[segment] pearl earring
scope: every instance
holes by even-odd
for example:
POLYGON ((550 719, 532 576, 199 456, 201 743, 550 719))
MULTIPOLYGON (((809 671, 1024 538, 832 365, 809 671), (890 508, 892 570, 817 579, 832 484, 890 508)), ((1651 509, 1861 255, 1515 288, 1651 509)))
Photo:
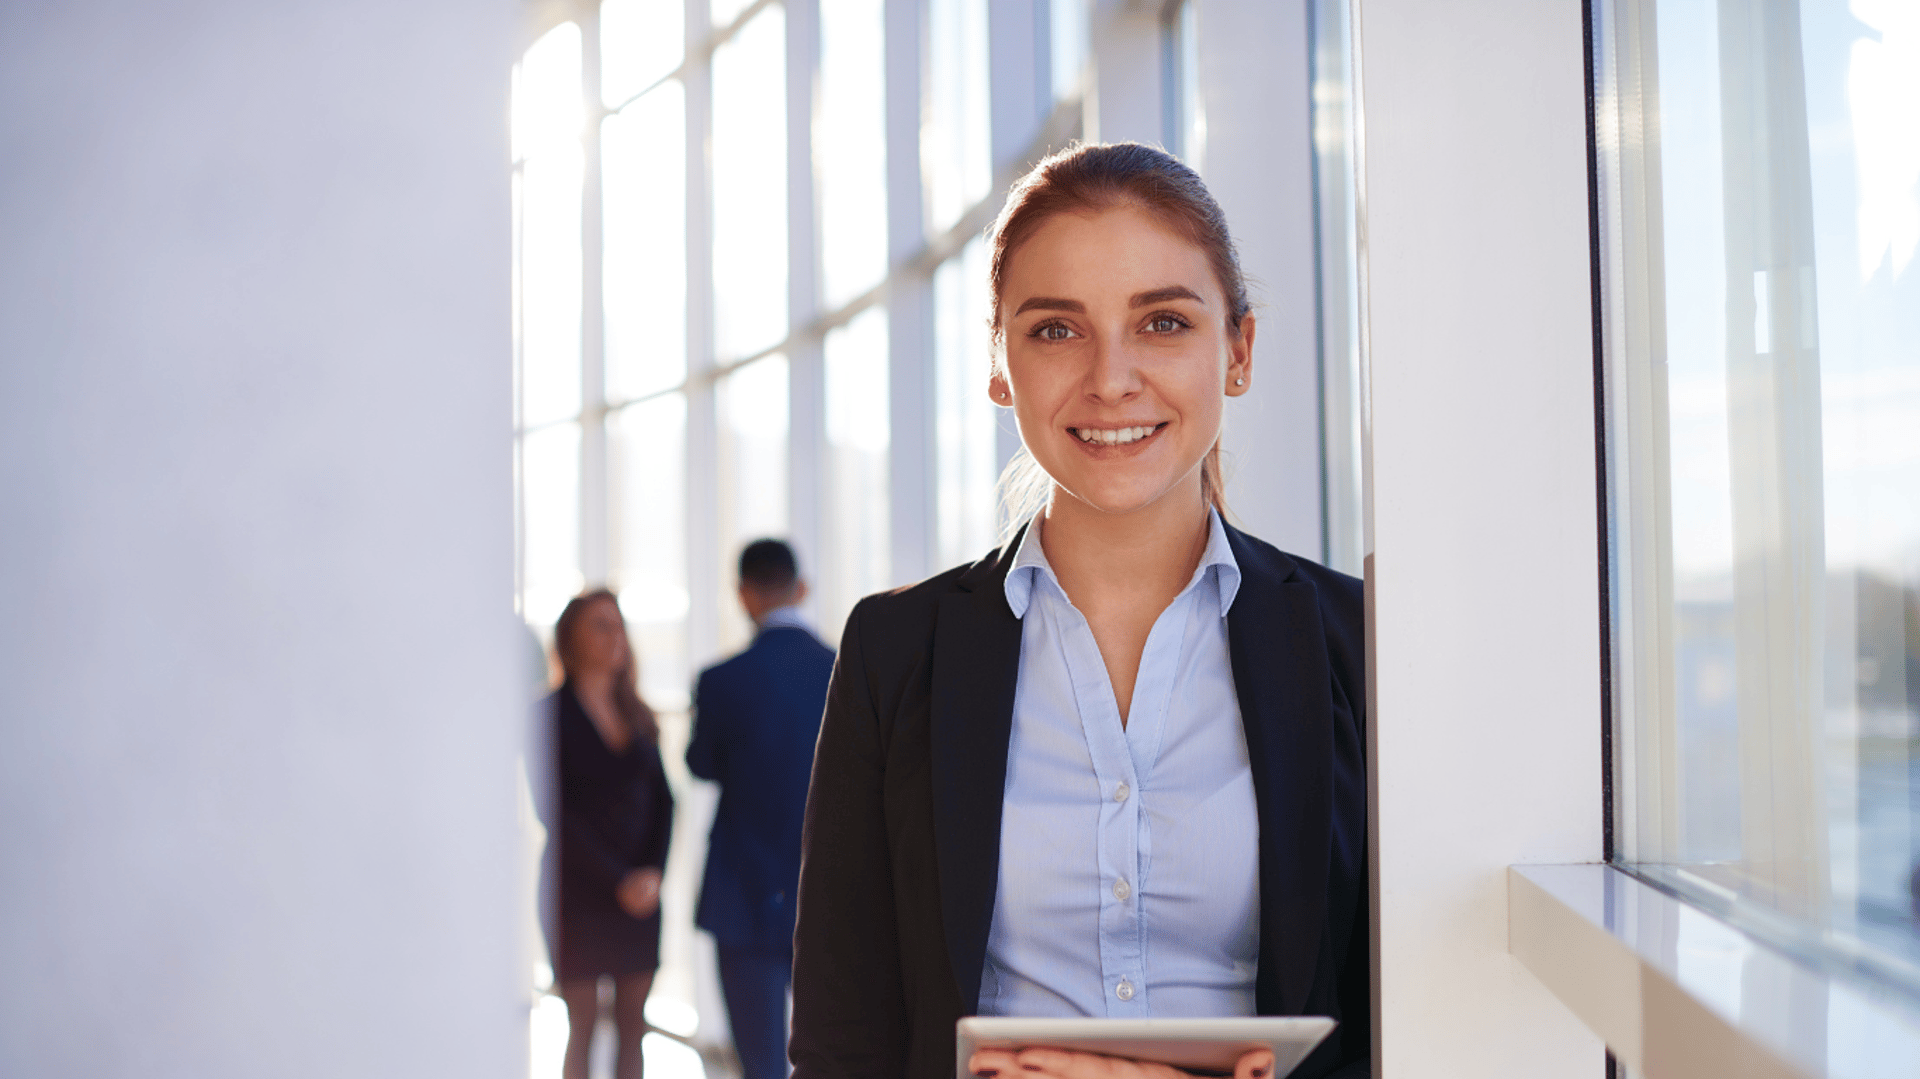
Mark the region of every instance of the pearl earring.
POLYGON ((1245 378, 1235 378, 1235 386, 1244 386, 1245 382, 1245 378))

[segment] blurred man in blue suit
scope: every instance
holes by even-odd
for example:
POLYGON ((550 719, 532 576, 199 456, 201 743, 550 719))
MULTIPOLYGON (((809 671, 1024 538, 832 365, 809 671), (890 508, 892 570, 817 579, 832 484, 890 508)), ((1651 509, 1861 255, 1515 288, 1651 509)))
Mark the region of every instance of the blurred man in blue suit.
POLYGON ((780 540, 760 539, 746 546, 739 561, 739 597, 757 632, 747 650, 701 673, 694 695, 695 720, 686 759, 692 773, 722 786, 695 923, 715 937, 723 992, 745 1079, 783 1079, 786 1075, 786 1020, 802 830, 810 771, 835 654, 805 624, 797 607, 807 593, 790 546, 780 540))

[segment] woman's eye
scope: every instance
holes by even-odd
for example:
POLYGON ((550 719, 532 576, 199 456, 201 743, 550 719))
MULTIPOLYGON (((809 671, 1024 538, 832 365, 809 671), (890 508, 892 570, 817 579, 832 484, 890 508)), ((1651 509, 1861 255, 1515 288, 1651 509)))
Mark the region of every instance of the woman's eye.
POLYGON ((1036 328, 1033 334, 1043 340, 1054 341, 1065 340, 1072 336, 1071 330, 1063 324, 1055 323, 1049 323, 1036 328))
POLYGON ((1184 322, 1170 315, 1160 315, 1153 318, 1149 324, 1149 329, 1156 333, 1172 333, 1184 328, 1184 322))

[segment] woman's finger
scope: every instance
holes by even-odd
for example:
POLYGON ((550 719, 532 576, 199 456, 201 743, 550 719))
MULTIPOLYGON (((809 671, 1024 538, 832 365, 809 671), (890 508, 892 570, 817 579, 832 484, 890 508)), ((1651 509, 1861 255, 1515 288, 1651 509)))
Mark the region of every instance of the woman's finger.
POLYGON ((1268 1079, 1273 1069, 1274 1055, 1270 1049, 1253 1049, 1243 1054, 1237 1062, 1234 1073, 1236 1079, 1268 1079))
POLYGON ((1189 1079, 1187 1073, 1163 1064, 1143 1062, 1097 1054, 1049 1048, 1034 1048, 1021 1051, 1014 1057, 1021 1073, 1018 1079, 1189 1079))
POLYGON ((967 1070, 972 1074, 990 1079, 1001 1077, 1011 1079, 1020 1069, 1012 1051, 1001 1049, 982 1049, 975 1052, 969 1057, 967 1070))

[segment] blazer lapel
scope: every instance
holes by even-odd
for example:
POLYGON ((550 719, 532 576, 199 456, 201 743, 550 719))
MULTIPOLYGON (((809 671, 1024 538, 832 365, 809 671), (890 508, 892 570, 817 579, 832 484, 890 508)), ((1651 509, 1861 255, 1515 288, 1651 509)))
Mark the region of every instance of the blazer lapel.
POLYGON ((1263 1014, 1299 1014, 1314 981, 1324 924, 1331 844, 1332 781, 1331 676, 1315 587, 1295 574, 1292 560, 1274 548, 1254 544, 1237 529, 1227 527, 1229 543, 1243 576, 1228 618, 1230 658, 1251 765, 1260 834, 1261 935, 1256 987, 1257 1010, 1263 1014))
POLYGON ((1021 533, 999 551, 989 555, 956 581, 956 591, 940 598, 933 647, 931 730, 933 813, 943 919, 955 983, 966 1015, 975 1011, 996 890, 1006 769, 1023 623, 1012 614, 1004 595, 1004 581, 1021 533))

